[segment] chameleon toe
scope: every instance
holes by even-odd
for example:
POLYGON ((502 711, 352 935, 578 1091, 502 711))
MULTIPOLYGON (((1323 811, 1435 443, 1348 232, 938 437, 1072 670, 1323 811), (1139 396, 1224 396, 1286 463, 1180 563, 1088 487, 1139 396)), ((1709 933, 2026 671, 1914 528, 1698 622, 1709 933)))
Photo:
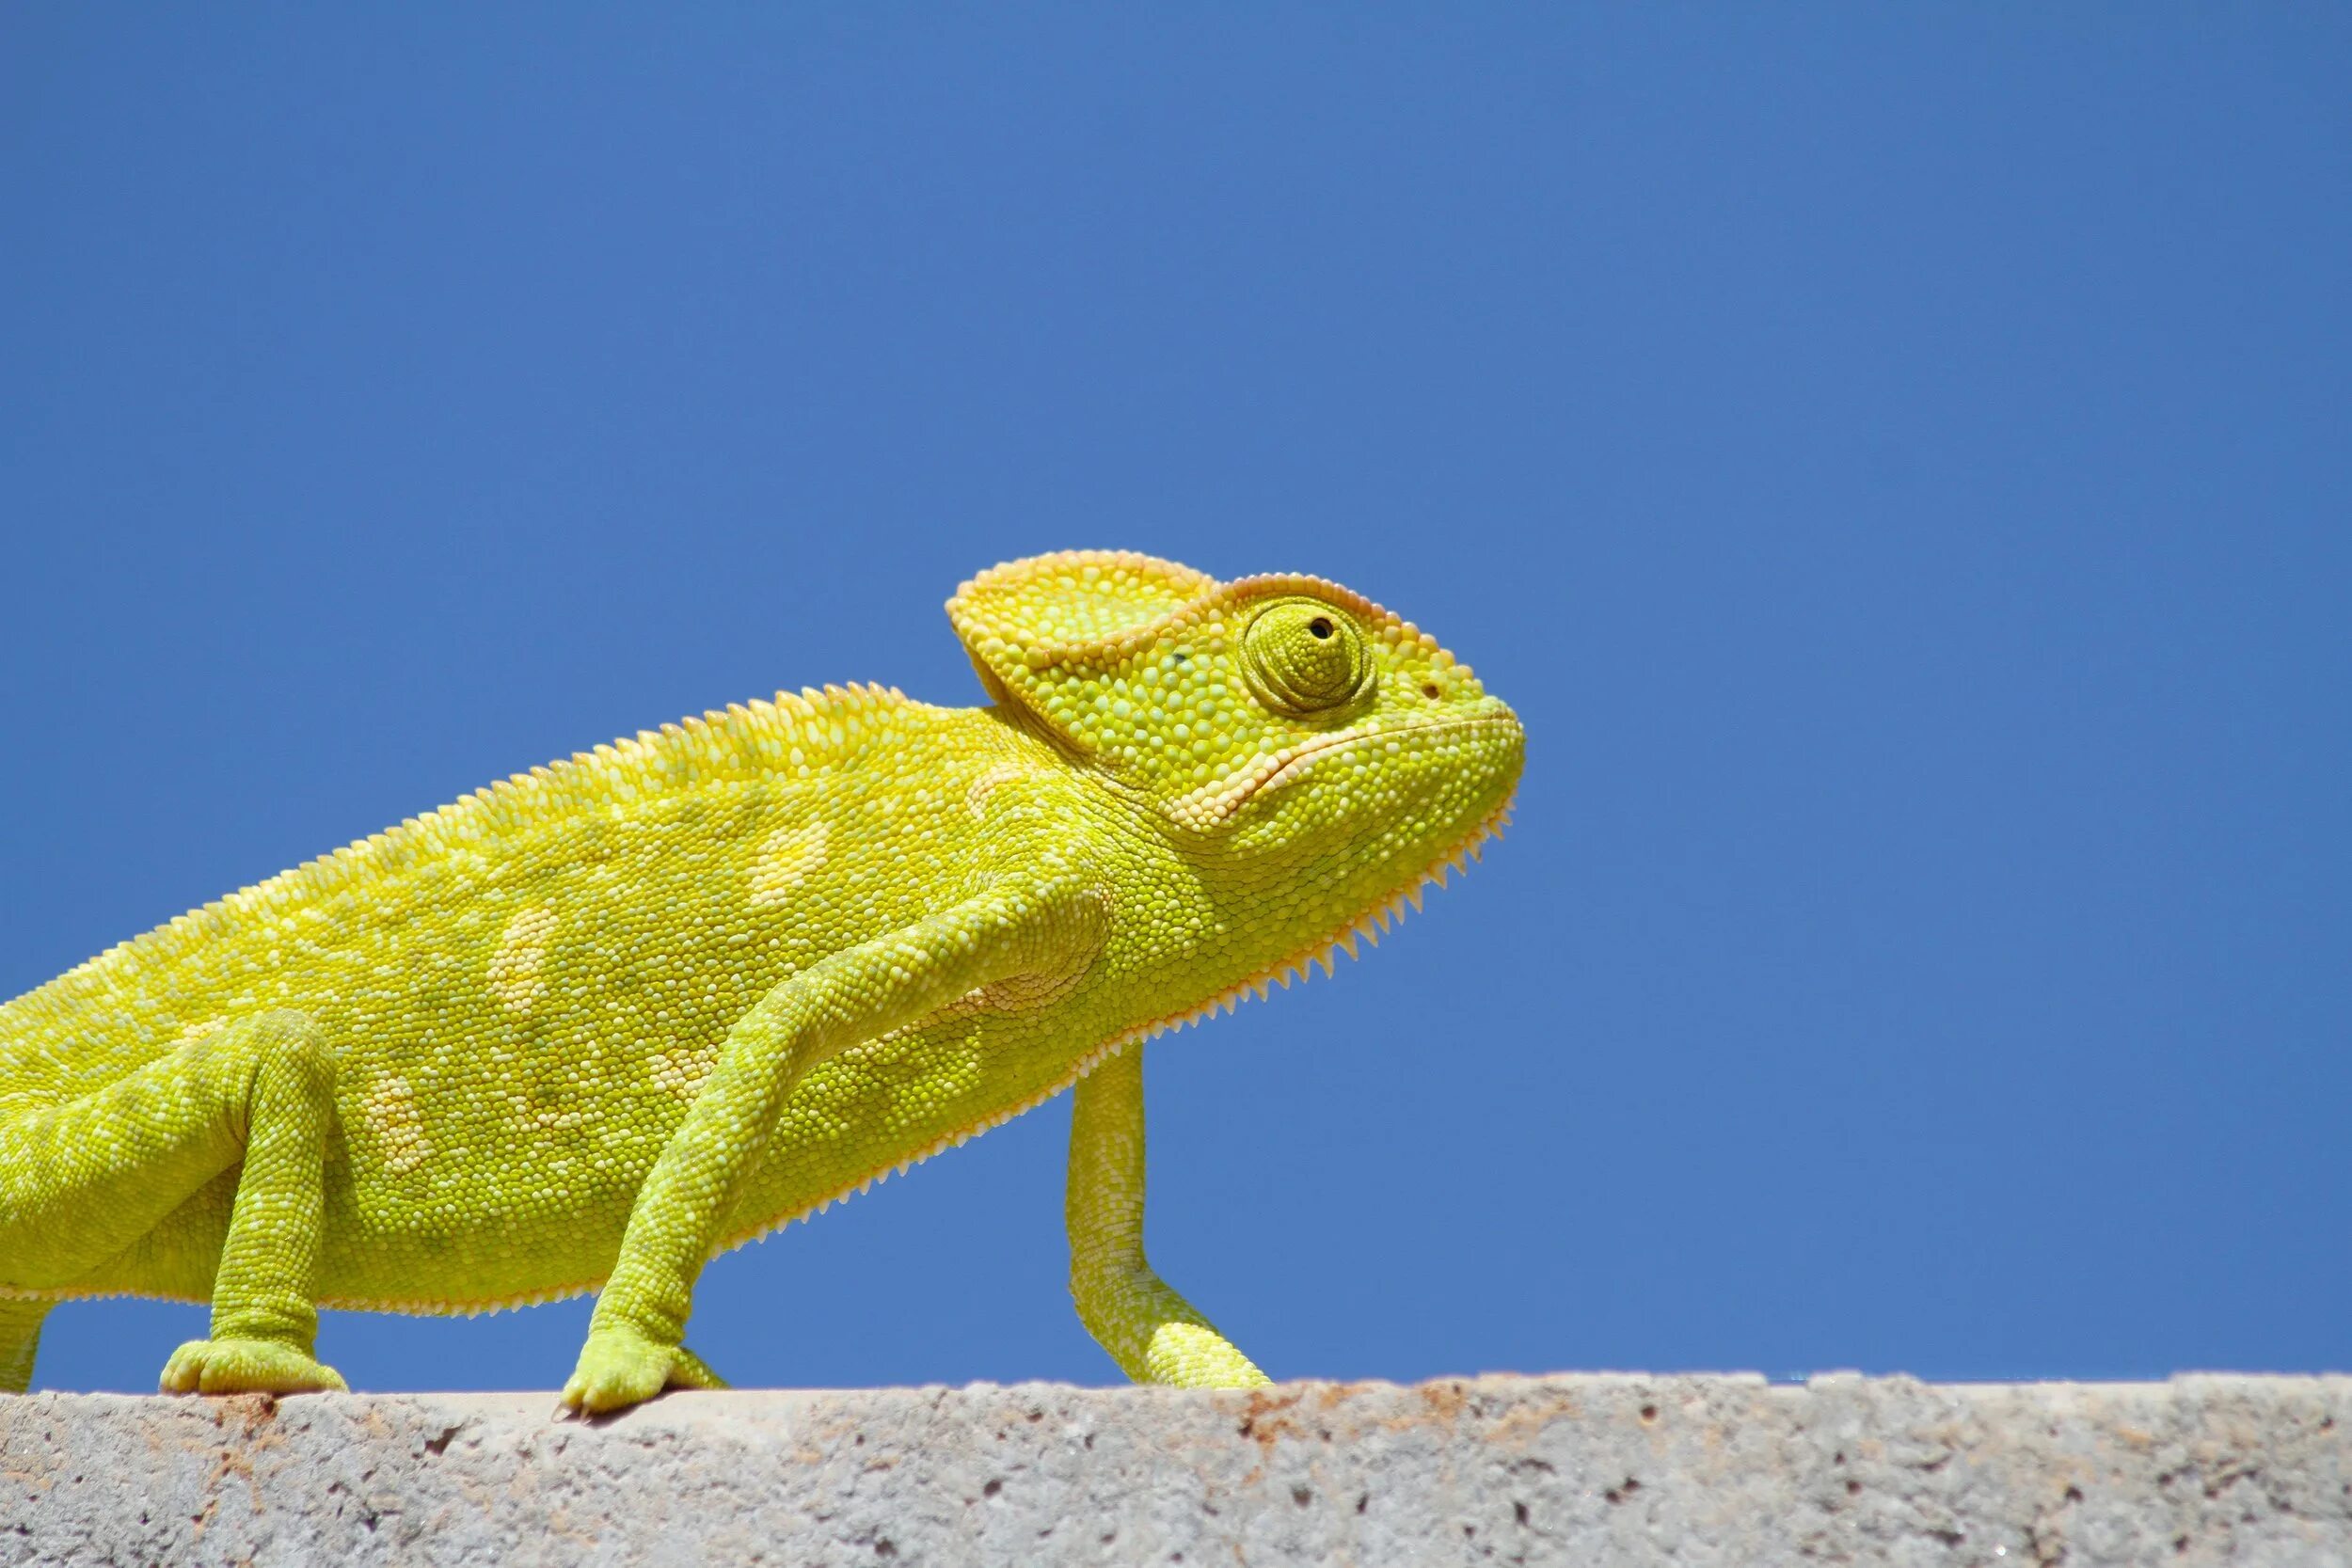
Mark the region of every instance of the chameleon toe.
POLYGON ((231 1394, 253 1392, 282 1394, 347 1390, 347 1386, 339 1373, 294 1347, 260 1339, 222 1338, 183 1342, 169 1359, 159 1381, 161 1391, 173 1393, 231 1394))
POLYGON ((683 1345, 673 1351, 673 1361, 666 1386, 707 1390, 724 1390, 730 1386, 698 1355, 683 1345))
POLYGON ((596 1328, 588 1336, 575 1369, 561 1393, 564 1404, 589 1416, 622 1410, 654 1397, 671 1385, 681 1355, 707 1376, 707 1368, 680 1347, 660 1345, 627 1328, 596 1328))

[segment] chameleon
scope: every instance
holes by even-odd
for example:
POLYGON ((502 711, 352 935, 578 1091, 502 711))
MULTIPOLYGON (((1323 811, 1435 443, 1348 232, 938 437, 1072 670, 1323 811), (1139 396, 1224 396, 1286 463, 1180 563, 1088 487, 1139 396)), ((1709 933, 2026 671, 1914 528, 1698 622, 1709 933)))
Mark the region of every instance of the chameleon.
POLYGON ((1129 1378, 1194 1387, 1260 1386, 1266 1375, 1152 1268, 1144 1251, 1143 1043, 1372 942, 1504 824, 1524 759, 1521 721, 1432 637, 1359 594, 1310 575, 1225 580, 1134 551, 1069 551, 1003 563, 962 582, 946 608, 990 701, 937 707, 878 686, 828 687, 730 705, 515 776, 176 918, 0 1006, 0 1390, 28 1388, 43 1317, 60 1300, 124 1293, 210 1303, 209 1337, 179 1346, 160 1374, 167 1393, 303 1392, 345 1386, 315 1355, 318 1307, 463 1315, 596 1291, 590 1326, 558 1409, 592 1415, 722 1380, 684 1341, 694 1283, 707 1261, 1073 1088, 1065 1217, 1078 1316, 1129 1378))

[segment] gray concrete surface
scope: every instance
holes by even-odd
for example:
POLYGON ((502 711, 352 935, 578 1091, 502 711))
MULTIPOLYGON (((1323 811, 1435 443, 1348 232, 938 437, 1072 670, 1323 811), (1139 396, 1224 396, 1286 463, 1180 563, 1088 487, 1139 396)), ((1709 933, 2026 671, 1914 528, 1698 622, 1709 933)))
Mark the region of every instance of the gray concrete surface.
POLYGON ((1745 1376, 1486 1377, 1413 1386, 1294 1384, 1243 1395, 1048 1386, 675 1395, 600 1425, 552 1420, 549 1394, 180 1399, 52 1394, 0 1399, 0 1564, 640 1563, 898 1564, 2352 1564, 2352 1378, 2184 1377, 2163 1385, 1940 1386, 1836 1374, 1796 1387, 1745 1376))

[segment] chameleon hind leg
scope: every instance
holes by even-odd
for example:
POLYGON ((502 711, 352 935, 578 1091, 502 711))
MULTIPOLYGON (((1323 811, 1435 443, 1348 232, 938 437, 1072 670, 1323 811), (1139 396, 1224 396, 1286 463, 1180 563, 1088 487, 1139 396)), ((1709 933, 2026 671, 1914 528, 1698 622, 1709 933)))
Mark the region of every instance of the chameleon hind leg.
POLYGON ((23 1393, 29 1389, 41 1325, 46 1315, 54 1304, 45 1300, 0 1297, 0 1393, 23 1393))
POLYGON ((17 1116, 0 1127, 0 1283, 33 1290, 66 1288, 129 1248, 204 1184, 232 1166, 240 1169, 226 1238, 212 1284, 211 1338, 183 1344, 169 1359, 160 1384, 171 1392, 303 1391, 343 1387, 342 1378, 311 1356, 318 1320, 312 1295, 324 1225, 324 1157, 333 1114, 331 1064, 314 1022, 297 1012, 273 1012, 227 1025, 81 1099, 17 1116))

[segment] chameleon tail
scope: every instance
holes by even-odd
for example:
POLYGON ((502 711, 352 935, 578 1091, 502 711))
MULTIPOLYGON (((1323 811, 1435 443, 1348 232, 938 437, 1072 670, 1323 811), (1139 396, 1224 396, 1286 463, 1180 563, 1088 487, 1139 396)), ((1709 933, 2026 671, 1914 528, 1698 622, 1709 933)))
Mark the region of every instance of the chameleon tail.
POLYGON ((25 1392, 29 1388, 42 1321, 55 1303, 40 1300, 0 1298, 0 1393, 25 1392))

